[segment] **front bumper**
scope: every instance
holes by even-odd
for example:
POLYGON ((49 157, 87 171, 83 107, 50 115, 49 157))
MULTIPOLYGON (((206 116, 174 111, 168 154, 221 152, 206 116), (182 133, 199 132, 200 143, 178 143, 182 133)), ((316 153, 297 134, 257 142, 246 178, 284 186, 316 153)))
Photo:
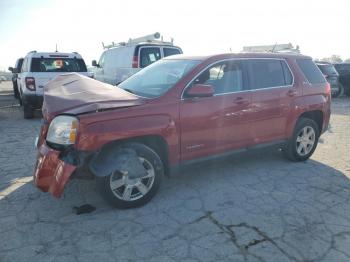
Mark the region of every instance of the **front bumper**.
POLYGON ((60 159, 60 151, 54 150, 47 146, 45 142, 40 145, 38 153, 36 165, 33 176, 34 180, 34 184, 40 189, 45 192, 50 192, 53 196, 58 198, 62 195, 65 185, 68 181, 71 176, 76 169, 74 165, 67 163, 60 159))

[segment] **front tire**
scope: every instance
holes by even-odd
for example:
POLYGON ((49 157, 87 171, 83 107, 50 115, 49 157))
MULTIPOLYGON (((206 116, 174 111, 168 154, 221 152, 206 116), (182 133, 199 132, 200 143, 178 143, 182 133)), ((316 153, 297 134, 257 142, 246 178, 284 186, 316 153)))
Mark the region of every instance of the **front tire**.
POLYGON ((13 82, 14 97, 17 99, 19 98, 19 94, 18 87, 16 82, 13 82))
POLYGON ((288 159, 292 161, 305 161, 311 157, 317 146, 318 141, 320 133, 317 123, 313 120, 308 118, 300 118, 297 122, 292 137, 289 141, 285 150, 285 154, 288 159))
POLYGON ((147 146, 139 143, 130 143, 123 145, 123 148, 133 149, 136 153, 140 161, 146 170, 148 175, 144 177, 135 179, 129 179, 127 170, 116 170, 106 177, 96 177, 97 188, 104 199, 113 206, 123 209, 141 206, 149 202, 157 192, 161 183, 164 173, 164 168, 161 159, 157 153, 147 146))

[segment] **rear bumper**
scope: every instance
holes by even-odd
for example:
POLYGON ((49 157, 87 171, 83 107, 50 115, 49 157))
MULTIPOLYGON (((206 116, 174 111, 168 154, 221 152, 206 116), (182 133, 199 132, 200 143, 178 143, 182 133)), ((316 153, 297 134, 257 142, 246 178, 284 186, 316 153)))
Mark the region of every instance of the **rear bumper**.
POLYGON ((76 166, 67 163, 63 161, 59 158, 60 152, 52 149, 47 146, 46 143, 42 143, 40 147, 38 148, 39 150, 33 176, 34 180, 34 184, 41 190, 45 192, 50 192, 53 196, 58 198, 62 195, 65 186, 71 176, 76 169, 76 166))

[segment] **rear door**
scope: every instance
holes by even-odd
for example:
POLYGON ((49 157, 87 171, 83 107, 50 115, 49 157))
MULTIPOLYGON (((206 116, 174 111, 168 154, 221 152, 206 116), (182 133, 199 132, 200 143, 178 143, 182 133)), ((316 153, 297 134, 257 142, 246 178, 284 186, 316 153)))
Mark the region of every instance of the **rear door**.
POLYGON ((247 67, 249 78, 249 88, 252 92, 251 111, 250 117, 251 125, 251 136, 255 144, 269 142, 275 140, 284 139, 286 135, 287 120, 294 101, 295 96, 300 95, 297 89, 293 85, 293 76, 285 60, 283 59, 249 59, 244 61, 245 66, 247 67))
POLYGON ((161 55, 161 48, 158 46, 141 46, 139 49, 139 67, 142 68, 146 67, 151 64, 157 61, 162 58, 161 55))
POLYGON ((23 61, 20 71, 18 74, 17 79, 17 85, 21 94, 23 94, 25 86, 25 78, 27 73, 28 75, 28 63, 29 59, 27 58, 26 57, 23 61))
POLYGON ((251 97, 249 91, 244 90, 244 81, 245 75, 240 61, 234 60, 216 63, 198 75, 194 79, 185 91, 180 104, 181 134, 181 154, 184 161, 215 154, 219 154, 249 144, 250 139, 249 132, 249 123, 248 118, 251 97), (191 98, 186 97, 186 90, 189 90, 193 84, 205 84, 213 86, 215 93, 213 97, 191 98))
POLYGON ((30 72, 31 76, 35 78, 36 90, 36 94, 41 95, 43 94, 43 89, 44 85, 58 75, 75 72, 82 73, 86 75, 87 69, 84 61, 80 58, 70 58, 67 56, 62 56, 58 55, 52 56, 48 57, 39 57, 31 59, 30 68, 30 72))

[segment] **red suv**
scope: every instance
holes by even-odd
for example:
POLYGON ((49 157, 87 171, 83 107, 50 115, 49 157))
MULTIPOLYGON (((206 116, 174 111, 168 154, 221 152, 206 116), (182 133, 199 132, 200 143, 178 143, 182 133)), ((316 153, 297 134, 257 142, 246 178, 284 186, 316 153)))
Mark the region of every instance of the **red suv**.
POLYGON ((43 114, 44 119, 37 145, 39 151, 34 176, 35 184, 42 190, 58 197, 62 194, 65 185, 71 177, 91 177, 95 179, 103 197, 112 204, 120 208, 135 207, 146 203, 154 196, 160 185, 163 175, 171 173, 172 169, 186 164, 235 152, 263 146, 277 145, 291 161, 305 161, 312 155, 317 145, 319 137, 327 128, 330 116, 330 86, 310 57, 290 54, 244 54, 227 54, 203 57, 174 56, 160 60, 127 79, 117 87, 111 86, 77 74, 59 76, 45 87, 43 114))

